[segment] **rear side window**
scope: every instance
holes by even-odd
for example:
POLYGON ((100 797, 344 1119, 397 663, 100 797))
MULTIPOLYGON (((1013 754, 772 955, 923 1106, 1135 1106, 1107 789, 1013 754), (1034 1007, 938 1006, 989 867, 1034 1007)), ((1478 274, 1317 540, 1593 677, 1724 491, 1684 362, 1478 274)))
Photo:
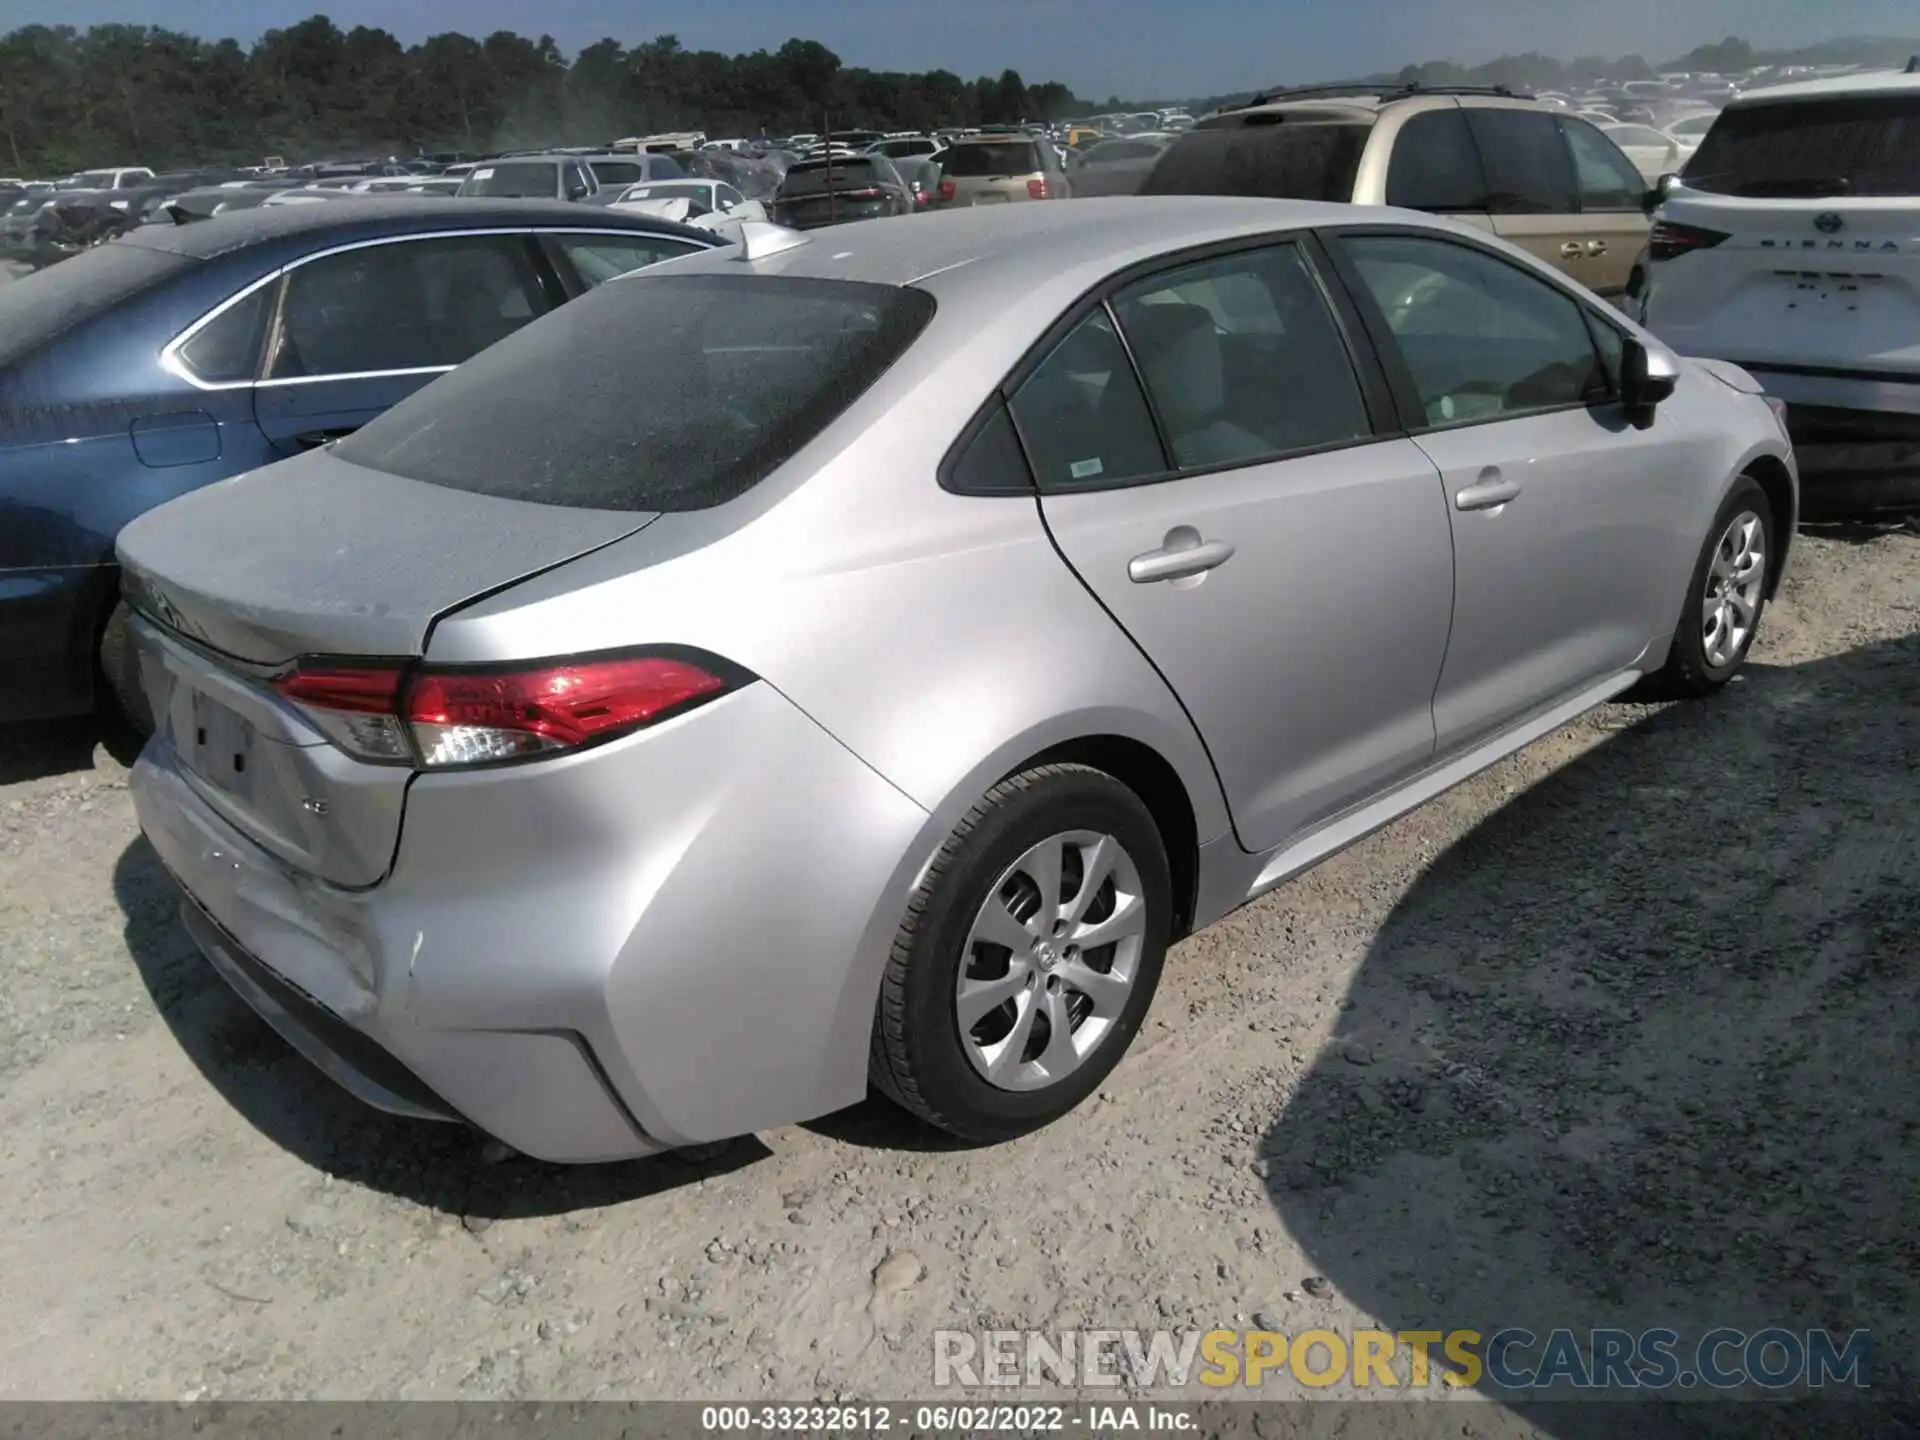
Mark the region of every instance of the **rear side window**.
POLYGON ((178 350, 179 361, 196 377, 207 383, 251 382, 257 373, 271 301, 278 289, 269 283, 256 288, 201 327, 199 331, 178 350))
POLYGON ((1141 190, 1143 194, 1235 195, 1350 202, 1361 156, 1372 127, 1366 124, 1273 117, 1262 117, 1276 122, 1192 130, 1173 144, 1150 171, 1141 190))
POLYGON ((463 185, 462 193, 469 196, 513 198, 555 198, 558 192, 557 176, 558 166, 548 162, 528 163, 496 162, 475 169, 463 185))
POLYGON ((943 158, 943 170, 947 176, 955 178, 978 178, 1016 176, 1041 171, 1043 164, 1035 145, 1026 142, 960 144, 950 149, 943 158))
POLYGON ((1644 199, 1649 187, 1637 168, 1620 150, 1617 143, 1588 123, 1571 117, 1561 117, 1560 124, 1574 161, 1582 211, 1594 212, 1638 211, 1643 209, 1644 199))
POLYGON ((1487 185, 1479 154, 1464 114, 1458 109, 1422 112, 1407 119, 1395 139, 1389 164, 1385 198, 1388 205, 1433 212, 1484 212, 1487 208, 1487 185))
POLYGON ((1490 211, 1501 214, 1573 214, 1579 210, 1577 184, 1573 165, 1554 116, 1547 112, 1496 108, 1475 108, 1466 112, 1487 176, 1490 211))
POLYGON ((904 287, 774 276, 661 276, 605 285, 435 382, 341 442, 337 454, 358 465, 467 492, 553 505, 628 511, 688 511, 726 503, 773 473, 867 390, 910 346, 935 311, 931 295, 904 287))
POLYGON ((1222 466, 1357 439, 1371 430, 1357 378, 1331 314, 1296 245, 1286 244, 1205 261, 1144 280, 1115 299, 1114 309, 1155 406, 1176 462, 1183 468, 1222 466))
POLYGON ((1920 91, 1905 95, 1854 97, 1741 106, 1722 111, 1684 171, 1688 187, 1715 193, 1753 197, 1920 196, 1920 91))
POLYGON ((1050 492, 1097 488, 1126 480, 1164 473, 1168 466, 1136 375, 1104 309, 1090 314, 1045 358, 1012 398, 1012 414, 1041 489, 1050 492))
POLYGON ((523 326, 548 308, 525 238, 482 235, 403 241, 357 248, 311 261, 289 272, 269 378, 310 378, 456 365, 523 326))

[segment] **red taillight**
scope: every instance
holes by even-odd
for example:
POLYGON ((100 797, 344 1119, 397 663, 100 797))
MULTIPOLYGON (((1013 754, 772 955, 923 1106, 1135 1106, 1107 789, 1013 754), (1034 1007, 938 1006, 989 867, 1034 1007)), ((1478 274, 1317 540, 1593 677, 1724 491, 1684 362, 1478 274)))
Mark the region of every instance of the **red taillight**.
POLYGON ((420 667, 408 673, 395 665, 355 666, 322 661, 301 662, 273 682, 273 689, 295 703, 334 743, 363 759, 436 768, 487 763, 565 751, 636 730, 721 693, 751 677, 713 658, 663 652, 566 660, 507 667, 459 668, 420 667))
POLYGON ((956 181, 948 180, 942 180, 939 185, 939 198, 943 201, 951 201, 956 197, 957 191, 956 181))
POLYGON ((1716 246, 1730 237, 1725 233, 1701 227, 1663 220, 1653 223, 1649 239, 1649 255, 1652 260, 1663 261, 1716 246))
POLYGON ((367 668, 313 664, 303 664, 275 679, 272 686, 279 694, 304 706, 313 706, 343 713, 392 715, 396 713, 398 695, 403 672, 399 666, 367 668))
POLYGON ((1048 181, 1043 178, 1028 179, 1027 186, 1029 198, 1035 200, 1044 200, 1049 198, 1049 188, 1048 181))

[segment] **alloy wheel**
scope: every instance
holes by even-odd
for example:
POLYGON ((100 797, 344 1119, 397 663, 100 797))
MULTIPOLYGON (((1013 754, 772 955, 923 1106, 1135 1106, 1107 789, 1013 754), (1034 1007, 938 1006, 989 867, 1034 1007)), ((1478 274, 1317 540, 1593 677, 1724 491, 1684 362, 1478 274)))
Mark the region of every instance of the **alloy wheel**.
POLYGON ((972 924, 961 960, 955 994, 955 1015, 964 1050, 976 1071, 995 1088, 1030 1092, 1052 1086, 1079 1068, 1113 1030, 1127 1004, 1139 971, 1147 920, 1145 896, 1136 863, 1114 836, 1090 831, 1071 831, 1052 836, 1027 850, 996 881, 972 924))
POLYGON ((1760 608, 1767 567, 1765 525, 1753 511, 1742 511, 1730 522, 1717 541, 1708 570, 1702 600, 1701 620, 1704 660, 1717 670, 1738 661, 1752 636, 1760 608))

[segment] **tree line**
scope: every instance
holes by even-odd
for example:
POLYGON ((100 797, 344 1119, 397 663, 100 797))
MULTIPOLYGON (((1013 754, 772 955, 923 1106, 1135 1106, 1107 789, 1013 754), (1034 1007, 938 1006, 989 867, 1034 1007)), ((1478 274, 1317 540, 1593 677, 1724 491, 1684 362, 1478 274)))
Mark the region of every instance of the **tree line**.
MULTIPOLYGON (((266 155, 323 159, 597 143, 628 134, 700 129, 712 135, 777 135, 823 128, 921 129, 1068 118, 1096 111, 1145 108, 1144 103, 1079 98, 1062 82, 1027 83, 1016 70, 969 80, 942 69, 906 74, 853 67, 816 40, 791 39, 776 50, 733 55, 685 49, 671 34, 631 47, 607 37, 568 58, 549 35, 443 33, 408 47, 379 27, 343 30, 323 14, 267 33, 250 47, 151 26, 24 26, 0 39, 0 164, 22 178, 119 163, 165 167, 260 162, 266 155)), ((1529 53, 1470 66, 1436 61, 1375 78, 1427 83, 1544 86, 1655 73, 1642 56, 1564 62, 1529 53)), ((1657 67, 1732 72, 1753 64, 1862 58, 1864 63, 1902 63, 1920 41, 1836 41, 1801 52, 1765 54, 1733 37, 1657 67)), ((1247 93, 1187 100, 1195 113, 1247 93)))

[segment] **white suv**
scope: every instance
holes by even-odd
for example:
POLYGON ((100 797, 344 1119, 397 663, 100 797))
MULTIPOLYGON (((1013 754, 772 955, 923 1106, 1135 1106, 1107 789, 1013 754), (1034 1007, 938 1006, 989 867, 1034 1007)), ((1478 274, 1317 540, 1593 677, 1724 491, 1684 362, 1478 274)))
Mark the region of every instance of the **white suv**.
POLYGON ((1637 317, 1681 353, 1735 361, 1786 402, 1810 509, 1920 503, 1920 60, 1905 71, 1863 74, 1754 90, 1725 107, 1654 217, 1637 317))

